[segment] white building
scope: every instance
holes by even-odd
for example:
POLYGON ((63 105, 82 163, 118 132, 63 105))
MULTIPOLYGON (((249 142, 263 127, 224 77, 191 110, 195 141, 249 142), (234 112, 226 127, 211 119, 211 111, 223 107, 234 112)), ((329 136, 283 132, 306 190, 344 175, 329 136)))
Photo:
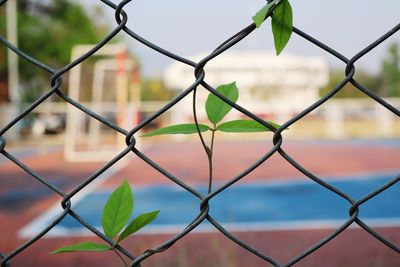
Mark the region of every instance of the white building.
MULTIPOLYGON (((239 89, 239 104, 260 115, 284 117, 297 113, 304 109, 319 98, 319 89, 327 83, 329 78, 328 64, 320 57, 308 57, 284 54, 277 56, 273 53, 246 51, 228 51, 213 59, 205 67, 205 81, 214 87, 235 81, 239 89)), ((164 73, 164 79, 166 86, 174 90, 183 90, 190 86, 195 80, 193 68, 177 62, 169 66, 164 73)), ((202 106, 208 93, 203 88, 199 91, 198 104, 200 115, 204 114, 202 106)), ((191 115, 191 99, 185 99, 185 104, 183 108, 185 116, 191 115)), ((200 61, 206 54, 193 57, 196 62, 200 61)))

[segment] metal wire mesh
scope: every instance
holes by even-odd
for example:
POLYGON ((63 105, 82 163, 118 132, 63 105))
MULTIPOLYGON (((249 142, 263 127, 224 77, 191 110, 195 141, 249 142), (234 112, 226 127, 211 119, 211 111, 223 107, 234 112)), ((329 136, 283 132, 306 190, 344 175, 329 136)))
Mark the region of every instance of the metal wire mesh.
MULTIPOLYGON (((80 224, 88 229, 95 235, 111 245, 112 241, 83 219, 71 208, 71 198, 95 180, 120 160, 129 154, 134 154, 163 175, 198 198, 200 210, 197 217, 180 233, 153 248, 149 248, 142 255, 135 255, 120 245, 115 248, 131 260, 131 266, 138 266, 148 258, 157 253, 161 253, 168 249, 183 238, 205 220, 209 221, 217 230, 239 246, 273 266, 292 266, 324 246, 339 235, 351 225, 357 224, 375 239, 397 253, 400 253, 400 247, 386 239, 359 218, 360 207, 395 184, 400 180, 400 175, 393 177, 391 181, 359 199, 354 199, 342 191, 326 182, 293 159, 282 147, 284 141, 280 133, 322 105, 342 89, 346 84, 350 83, 395 115, 400 117, 400 111, 360 83, 354 77, 356 70, 354 63, 367 54, 400 29, 400 23, 361 51, 349 59, 338 52, 294 26, 293 32, 344 63, 346 76, 343 80, 317 101, 307 108, 284 123, 280 128, 276 130, 264 120, 220 94, 210 85, 206 82, 204 68, 206 64, 244 39, 256 29, 254 24, 249 25, 225 41, 201 61, 195 62, 176 54, 170 52, 145 39, 127 27, 128 16, 123 8, 132 0, 125 0, 117 5, 107 0, 101 0, 105 5, 115 10, 115 16, 116 26, 104 39, 78 59, 59 69, 54 69, 20 50, 0 35, 0 41, 9 49, 15 52, 20 58, 29 62, 34 66, 42 69, 52 75, 50 83, 52 87, 0 130, 0 152, 7 158, 37 181, 63 198, 61 204, 64 211, 47 227, 39 231, 33 238, 11 251, 0 251, 1 266, 11 266, 11 260, 40 239, 53 228, 68 214, 75 218, 80 224), (276 153, 280 154, 291 165, 310 179, 324 188, 350 203, 351 207, 348 211, 348 219, 327 236, 288 261, 280 262, 242 240, 227 230, 209 214, 210 210, 208 203, 211 199, 239 181, 276 153), (243 172, 217 188, 207 195, 202 194, 168 171, 155 163, 136 147, 135 134, 191 93, 195 92, 200 84, 211 93, 217 96, 238 111, 255 120, 274 131, 272 148, 243 172), (120 127, 66 95, 60 88, 62 82, 62 75, 89 58, 97 51, 115 37, 118 32, 123 32, 130 37, 167 57, 193 67, 194 71, 194 80, 193 84, 180 93, 166 105, 131 129, 127 130, 120 127), (115 157, 87 178, 69 193, 65 192, 17 159, 7 151, 6 139, 3 137, 6 132, 52 95, 57 95, 66 102, 110 128, 126 137, 126 147, 115 157)), ((3 6, 6 1, 1 1, 3 6)))

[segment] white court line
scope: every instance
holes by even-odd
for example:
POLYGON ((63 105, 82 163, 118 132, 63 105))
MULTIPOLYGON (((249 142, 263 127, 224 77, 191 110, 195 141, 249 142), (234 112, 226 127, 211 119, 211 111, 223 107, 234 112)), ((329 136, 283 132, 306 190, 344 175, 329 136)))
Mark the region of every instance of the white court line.
MULTIPOLYGON (((37 234, 45 226, 50 225, 51 222, 62 213, 61 201, 50 207, 47 211, 44 212, 35 219, 23 227, 18 231, 17 236, 24 239, 31 238, 37 234)), ((84 198, 85 196, 94 191, 103 183, 107 180, 112 177, 123 168, 127 165, 127 161, 121 160, 115 164, 105 172, 100 175, 95 180, 85 187, 77 194, 71 199, 72 204, 72 208, 84 198)), ((50 233, 54 230, 50 230, 46 235, 53 235, 50 233)))
MULTIPOLYGON (((229 231, 234 232, 249 232, 272 231, 293 231, 316 230, 326 230, 335 229, 341 226, 346 220, 303 220, 301 221, 281 221, 270 223, 263 222, 257 223, 221 223, 222 226, 229 231)), ((187 225, 178 225, 167 225, 161 226, 153 225, 155 226, 149 225, 139 231, 136 235, 149 235, 172 234, 177 234, 183 231, 187 225)), ((85 228, 69 228, 57 226, 57 227, 46 235, 47 238, 78 237, 94 236, 93 234, 85 228)), ((393 218, 389 219, 362 219, 369 227, 376 228, 387 228, 400 227, 400 218, 393 218)), ((192 233, 208 233, 219 232, 216 228, 210 224, 203 225, 199 225, 192 233)), ((362 229, 354 222, 349 228, 354 229, 362 229)), ((99 227, 98 230, 102 231, 99 227)))

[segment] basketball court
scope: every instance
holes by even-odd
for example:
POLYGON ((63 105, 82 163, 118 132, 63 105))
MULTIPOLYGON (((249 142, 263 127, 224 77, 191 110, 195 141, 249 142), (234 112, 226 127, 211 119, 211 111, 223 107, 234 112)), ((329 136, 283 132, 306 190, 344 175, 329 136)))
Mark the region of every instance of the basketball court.
MULTIPOLYGON (((349 203, 313 182, 299 172, 276 154, 254 171, 210 201, 210 214, 229 230, 258 249, 282 261, 287 261, 324 237, 347 220, 349 203)), ((72 198, 73 210, 94 226, 99 227, 102 207, 111 191, 123 181, 128 180, 132 188, 135 200, 134 216, 142 212, 160 210, 160 215, 153 223, 125 242, 136 254, 159 244, 185 228, 199 213, 200 200, 185 191, 132 154, 107 171, 89 186, 72 198)), ((339 141, 285 141, 282 148, 311 172, 333 185, 357 200, 399 175, 400 141, 354 140, 339 141)), ((1 160, 1 227, 0 251, 10 251, 20 245, 51 222, 54 217, 61 212, 61 198, 8 161, 1 160)), ((205 265, 204 253, 216 261, 209 266, 259 266, 261 262, 227 239, 205 221, 198 229, 177 243, 167 252, 151 258, 146 266, 185 266, 191 262, 195 266, 205 265)), ((398 255, 355 225, 300 263, 301 266, 336 266, 339 261, 345 266, 362 266, 373 261, 382 262, 383 266, 397 266, 399 262, 398 255), (333 263, 325 263, 328 256, 333 263)), ((47 253, 61 246, 82 241, 100 241, 68 216, 57 227, 11 262, 22 266, 70 266, 74 264, 95 264, 105 267, 115 262, 111 254, 81 253, 49 256, 47 253), (100 265, 98 257, 104 257, 100 265)), ((176 142, 157 138, 153 143, 143 144, 142 152, 178 178, 204 193, 207 182, 207 161, 199 142, 176 142)), ((100 162, 69 162, 64 160, 62 147, 56 146, 47 149, 21 148, 9 152, 55 185, 69 192, 104 164, 100 162)), ((215 178, 214 189, 245 169, 272 147, 271 143, 256 141, 222 141, 215 144, 215 178)), ((395 185, 360 207, 360 218, 392 242, 399 244, 400 240, 399 185, 395 185)))

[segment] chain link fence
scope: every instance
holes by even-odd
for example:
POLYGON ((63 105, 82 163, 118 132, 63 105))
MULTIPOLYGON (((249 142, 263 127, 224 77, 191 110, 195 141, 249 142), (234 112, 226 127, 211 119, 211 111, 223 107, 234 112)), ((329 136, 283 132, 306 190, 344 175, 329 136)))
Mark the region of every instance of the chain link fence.
MULTIPOLYGON (((386 239, 359 218, 359 213, 363 205, 389 188, 394 186, 400 179, 400 175, 395 176, 387 183, 359 199, 354 199, 341 190, 332 186, 297 162, 281 147, 284 142, 281 133, 329 100, 347 84, 350 83, 395 115, 400 117, 400 110, 389 103, 357 81, 354 77, 356 73, 355 63, 391 36, 400 30, 400 23, 350 59, 294 26, 293 33, 313 44, 343 62, 346 77, 338 84, 316 102, 284 123, 277 131, 267 122, 218 93, 206 80, 204 68, 206 64, 244 39, 256 29, 254 24, 249 25, 225 41, 207 56, 197 63, 176 54, 172 53, 145 39, 127 27, 128 15, 123 8, 131 0, 125 0, 117 5, 110 1, 102 0, 105 5, 115 10, 115 16, 116 26, 104 39, 78 59, 60 69, 54 69, 20 50, 2 36, 0 36, 1 43, 16 53, 21 59, 30 62, 33 67, 42 69, 52 75, 50 82, 51 86, 45 93, 0 130, 0 151, 5 157, 27 173, 31 177, 63 198, 61 204, 63 211, 53 222, 44 229, 39 229, 34 237, 12 251, 0 251, 1 266, 12 266, 12 259, 43 237, 68 214, 75 218, 79 223, 111 246, 113 242, 91 225, 86 222, 71 208, 71 198, 90 184, 115 164, 129 154, 134 154, 177 185, 183 188, 198 198, 200 210, 197 217, 180 233, 155 247, 147 249, 142 255, 135 255, 123 247, 118 245, 116 249, 130 259, 130 266, 138 266, 148 258, 167 250, 206 220, 212 224, 218 231, 245 250, 265 261, 266 265, 279 266, 291 266, 301 261, 341 234, 346 229, 352 225, 357 224, 376 240, 397 253, 400 253, 400 247, 386 239), (276 153, 280 154, 291 165, 310 179, 324 188, 350 203, 351 207, 348 211, 348 218, 343 224, 321 240, 286 262, 280 262, 267 254, 250 245, 227 230, 216 220, 209 213, 212 208, 207 204, 211 199, 241 180, 276 153), (184 98, 195 92, 200 85, 213 94, 217 96, 238 111, 269 128, 275 131, 272 139, 274 146, 251 166, 240 174, 234 177, 208 194, 204 195, 154 162, 135 146, 136 142, 135 134, 140 130, 166 112, 184 98), (124 32, 126 36, 139 42, 167 57, 192 67, 194 71, 193 84, 180 93, 168 103, 132 129, 124 129, 91 110, 68 96, 60 88, 63 82, 62 76, 75 67, 91 57, 95 53, 114 38, 119 32, 124 32), (57 95, 66 102, 115 131, 125 136, 126 146, 120 153, 91 175, 69 193, 64 192, 55 185, 27 166, 7 151, 7 140, 3 137, 10 129, 52 95, 57 95)), ((0 1, 1 7, 8 1, 0 1)))

